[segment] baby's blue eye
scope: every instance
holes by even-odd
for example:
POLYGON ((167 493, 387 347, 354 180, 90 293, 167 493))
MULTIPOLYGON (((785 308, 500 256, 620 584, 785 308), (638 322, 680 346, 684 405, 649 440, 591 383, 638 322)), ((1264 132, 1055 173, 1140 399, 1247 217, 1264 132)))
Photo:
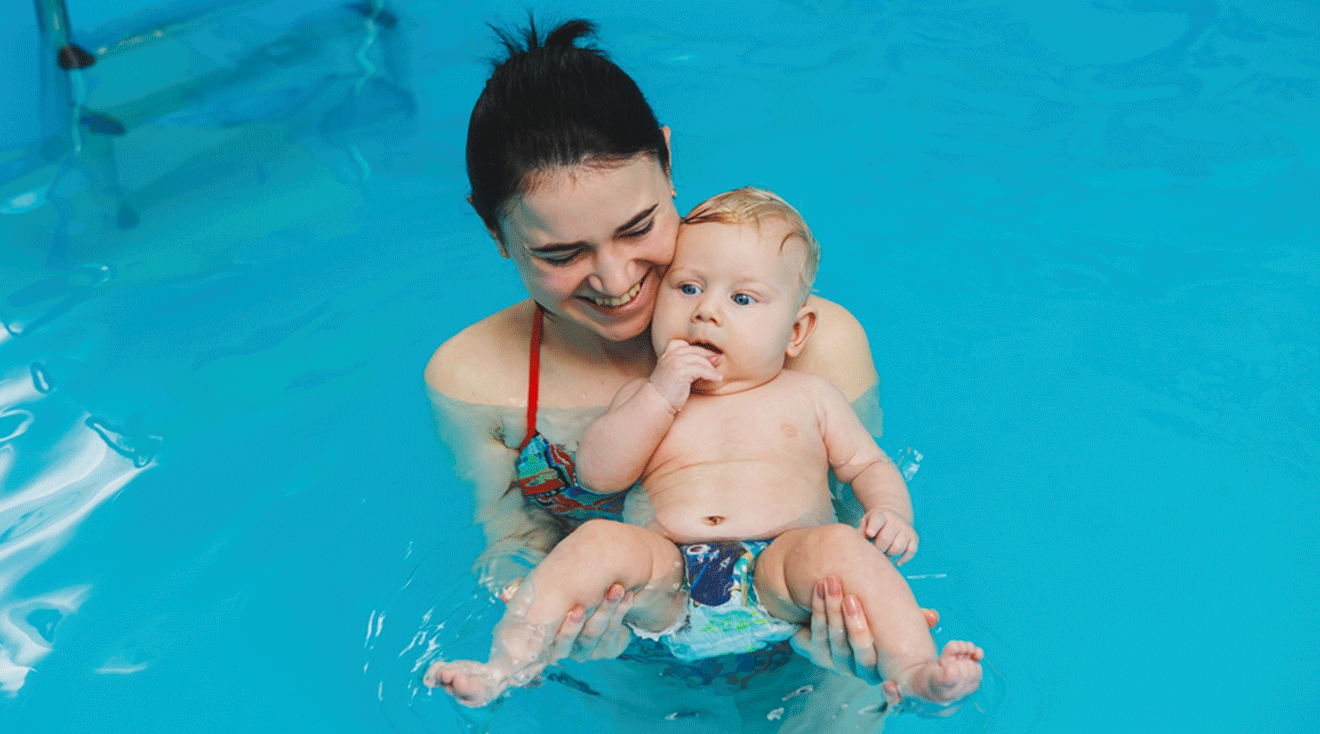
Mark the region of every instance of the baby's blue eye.
POLYGON ((750 295, 743 293, 736 293, 731 298, 735 304, 742 306, 752 305, 755 301, 750 295))
POLYGON ((680 292, 685 295, 697 295, 701 290, 693 284, 686 283, 679 286, 680 292))

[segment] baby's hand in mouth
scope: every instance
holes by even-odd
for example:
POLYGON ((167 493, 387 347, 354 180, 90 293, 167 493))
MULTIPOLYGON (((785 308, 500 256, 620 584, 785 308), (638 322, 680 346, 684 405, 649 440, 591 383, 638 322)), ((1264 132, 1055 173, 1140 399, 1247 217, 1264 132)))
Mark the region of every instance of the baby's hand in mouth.
POLYGON ((707 353, 707 358, 710 362, 712 366, 717 366, 722 359, 722 351, 717 347, 710 343, 697 340, 688 342, 693 346, 697 347, 707 353))

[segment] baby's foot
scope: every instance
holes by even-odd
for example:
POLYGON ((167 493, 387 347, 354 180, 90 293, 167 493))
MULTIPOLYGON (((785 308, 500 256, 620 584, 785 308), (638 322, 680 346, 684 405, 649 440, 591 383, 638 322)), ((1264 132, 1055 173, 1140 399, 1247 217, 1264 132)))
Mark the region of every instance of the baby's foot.
POLYGON ((473 661, 461 660, 459 661, 437 661, 430 666, 424 678, 424 683, 431 687, 442 687, 447 693, 466 706, 476 708, 487 705, 511 685, 509 677, 488 665, 473 661))
POLYGON ((914 672, 910 683, 913 695, 941 704, 953 702, 975 691, 979 686, 983 673, 979 662, 984 656, 983 650, 972 643, 963 641, 949 641, 938 659, 925 663, 914 672))

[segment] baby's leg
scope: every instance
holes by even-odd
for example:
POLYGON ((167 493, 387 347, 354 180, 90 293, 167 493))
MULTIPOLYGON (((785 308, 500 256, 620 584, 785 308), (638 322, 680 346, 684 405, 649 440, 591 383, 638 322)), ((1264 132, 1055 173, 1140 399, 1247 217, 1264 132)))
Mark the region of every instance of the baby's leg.
POLYGON ((681 556, 673 542, 650 530, 607 520, 590 520, 561 541, 523 581, 495 629, 489 661, 484 664, 473 661, 435 662, 424 677, 427 685, 440 686, 466 706, 484 706, 510 686, 524 685, 535 678, 545 667, 557 661, 548 658, 555 632, 570 610, 579 605, 589 611, 601 603, 608 588, 616 582, 635 591, 635 603, 624 620, 646 629, 663 630, 677 620, 684 601, 679 592, 684 574, 681 556))
POLYGON ((772 615, 795 623, 808 620, 817 583, 831 573, 842 578, 844 588, 859 599, 877 647, 879 672, 888 681, 896 683, 900 692, 943 703, 953 701, 977 689, 981 678, 981 650, 966 642, 949 642, 942 655, 937 655, 924 615, 903 576, 888 558, 855 527, 839 524, 788 531, 774 540, 759 557, 756 572, 756 588, 761 602, 772 615))

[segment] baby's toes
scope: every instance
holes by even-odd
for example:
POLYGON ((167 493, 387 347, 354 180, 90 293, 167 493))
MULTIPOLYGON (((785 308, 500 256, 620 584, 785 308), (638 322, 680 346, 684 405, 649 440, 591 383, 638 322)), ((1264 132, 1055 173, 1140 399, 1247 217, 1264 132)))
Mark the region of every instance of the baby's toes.
POLYGON ((445 665, 443 661, 436 661, 430 665, 424 676, 423 681, 426 686, 434 688, 443 685, 446 681, 441 681, 441 675, 445 670, 445 665))
POLYGON ((978 661, 982 659, 984 655, 983 650, 971 642, 954 640, 947 643, 942 653, 942 657, 953 657, 970 659, 974 661, 978 661))

